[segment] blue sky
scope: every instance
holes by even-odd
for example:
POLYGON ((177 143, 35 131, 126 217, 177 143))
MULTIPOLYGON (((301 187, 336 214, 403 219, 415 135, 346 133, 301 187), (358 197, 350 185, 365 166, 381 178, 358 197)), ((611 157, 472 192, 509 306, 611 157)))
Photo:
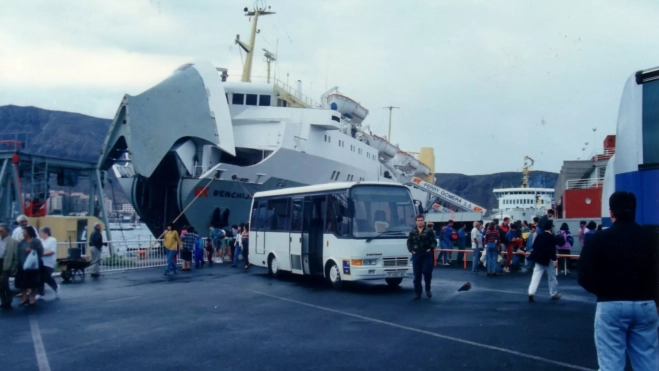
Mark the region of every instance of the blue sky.
MULTIPOLYGON (((614 134, 620 96, 625 79, 637 70, 659 65, 659 29, 654 24, 659 15, 659 4, 648 1, 442 1, 390 1, 344 0, 324 1, 272 0, 264 2, 278 14, 260 19, 253 76, 266 76, 262 47, 278 54, 277 76, 285 81, 302 80, 304 93, 317 99, 328 88, 336 86, 371 110, 366 122, 375 133, 386 134, 388 104, 402 107, 394 112, 392 140, 410 152, 427 145, 435 148, 437 172, 476 174, 520 170, 525 154, 536 160, 535 170, 559 171, 563 160, 581 158, 599 148, 606 134, 614 134)), ((230 78, 239 78, 243 66, 234 38, 237 33, 246 41, 251 25, 241 9, 254 6, 252 1, 98 0, 29 0, 0 2, 0 105, 14 104, 77 112, 105 118, 113 117, 123 94, 137 94, 167 77, 180 64, 202 58, 229 69, 230 78)))

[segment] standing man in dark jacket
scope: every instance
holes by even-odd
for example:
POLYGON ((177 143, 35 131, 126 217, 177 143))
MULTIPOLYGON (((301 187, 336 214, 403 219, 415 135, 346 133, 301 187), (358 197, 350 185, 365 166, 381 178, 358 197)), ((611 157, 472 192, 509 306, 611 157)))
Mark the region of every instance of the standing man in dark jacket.
POLYGON ((531 254, 529 257, 535 264, 531 281, 528 291, 528 298, 529 302, 534 302, 534 297, 540 283, 541 278, 545 272, 547 272, 550 295, 553 300, 559 300, 561 295, 558 291, 558 283, 556 277, 557 258, 556 251, 556 241, 553 232, 553 222, 549 220, 544 223, 543 232, 537 232, 537 236, 534 240, 531 254))
POLYGON ((600 370, 624 370, 627 352, 634 370, 659 370, 659 340, 657 334, 659 319, 657 312, 658 293, 657 256, 658 247, 656 234, 635 222, 636 200, 634 194, 626 192, 614 192, 609 199, 610 214, 613 224, 610 228, 595 233, 584 246, 579 259, 579 284, 589 292, 597 295, 597 307, 595 317, 595 340, 600 370))
POLYGON ((100 267, 102 247, 108 244, 103 242, 103 239, 101 231, 103 226, 98 222, 94 224, 94 230, 91 235, 89 243, 91 247, 92 259, 92 270, 91 277, 100 277, 100 267))
POLYGON ((407 242, 407 247, 412 256, 414 278, 415 300, 420 300, 422 288, 421 283, 422 274, 425 282, 426 294, 428 298, 433 297, 430 290, 433 269, 434 251, 437 245, 437 241, 436 236, 433 230, 425 226, 425 219, 423 215, 416 215, 416 227, 409 234, 407 242))

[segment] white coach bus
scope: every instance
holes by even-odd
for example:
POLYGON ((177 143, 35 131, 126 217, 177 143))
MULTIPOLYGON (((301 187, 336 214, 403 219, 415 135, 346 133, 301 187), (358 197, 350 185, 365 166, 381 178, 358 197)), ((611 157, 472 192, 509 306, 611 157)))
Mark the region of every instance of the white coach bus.
POLYGON ((249 260, 253 265, 267 267, 271 276, 278 276, 282 271, 305 275, 319 275, 329 280, 335 288, 340 288, 345 281, 384 279, 391 286, 399 286, 404 277, 410 276, 412 268, 406 244, 408 232, 414 227, 415 209, 409 188, 399 184, 378 182, 348 182, 290 188, 256 193, 253 198, 250 222, 249 260))

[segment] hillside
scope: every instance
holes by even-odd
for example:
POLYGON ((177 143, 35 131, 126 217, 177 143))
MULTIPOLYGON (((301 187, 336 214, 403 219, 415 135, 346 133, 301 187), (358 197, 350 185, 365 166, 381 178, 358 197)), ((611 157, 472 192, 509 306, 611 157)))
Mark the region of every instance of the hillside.
MULTIPOLYGON (((449 173, 445 174, 435 174, 436 181, 436 185, 445 189, 489 210, 494 208, 498 208, 498 203, 492 191, 495 188, 517 187, 521 184, 522 172, 504 172, 484 175, 469 175, 449 173)), ((554 188, 558 177, 557 173, 540 171, 530 173, 530 187, 539 187, 554 188)))
POLYGON ((9 105, 0 107, 0 140, 18 140, 25 143, 25 147, 22 151, 32 154, 45 155, 62 158, 85 161, 97 161, 104 140, 112 120, 97 118, 76 113, 46 110, 34 107, 22 107, 9 105))
MULTIPOLYGON (((112 120, 92 117, 76 113, 46 110, 34 107, 0 106, 0 140, 19 140, 25 142, 26 146, 23 151, 29 153, 46 155, 75 160, 94 161, 98 159, 102 145, 112 120)), ((494 188, 518 186, 521 182, 521 173, 506 172, 485 175, 443 174, 436 174, 437 185, 466 199, 490 210, 497 207, 497 202, 492 192, 494 188)), ((530 185, 554 188, 558 174, 546 172, 532 172, 530 185)), ((125 198, 119 187, 115 187, 117 204, 125 202, 125 198)), ((83 181, 74 191, 88 192, 87 183, 83 181)), ((53 185, 51 189, 59 189, 53 185)), ((110 192, 109 187, 105 192, 110 192)))

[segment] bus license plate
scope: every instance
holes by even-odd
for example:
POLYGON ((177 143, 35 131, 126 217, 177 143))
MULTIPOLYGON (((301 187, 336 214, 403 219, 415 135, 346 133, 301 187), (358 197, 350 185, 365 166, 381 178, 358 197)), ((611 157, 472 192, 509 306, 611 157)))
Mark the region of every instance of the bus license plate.
POLYGON ((402 271, 398 271, 400 272, 387 272, 387 277, 404 277, 406 272, 402 271))

